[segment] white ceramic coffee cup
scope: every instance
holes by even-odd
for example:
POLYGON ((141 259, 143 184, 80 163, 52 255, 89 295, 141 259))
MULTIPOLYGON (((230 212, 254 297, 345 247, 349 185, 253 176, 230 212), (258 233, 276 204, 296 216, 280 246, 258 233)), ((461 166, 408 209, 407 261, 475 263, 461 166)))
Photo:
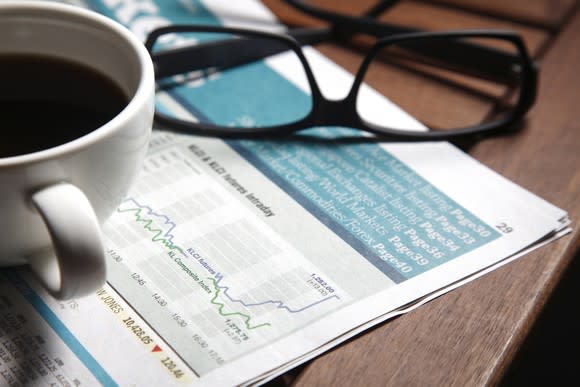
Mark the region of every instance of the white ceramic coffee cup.
MULTIPOLYGON (((0 54, 36 54, 54 56, 80 62, 103 73, 120 86, 129 98, 127 106, 116 116, 98 129, 67 143, 37 152, 9 157, 0 158, 0 266, 29 264, 49 292, 57 298, 66 299, 85 295, 103 285, 106 275, 105 257, 100 232, 100 225, 115 209, 126 194, 138 171, 146 152, 151 132, 154 108, 154 72, 150 57, 143 45, 129 30, 110 19, 91 11, 68 5, 45 2, 12 1, 0 3, 0 54)), ((0 131, 12 130, 3 126, 0 131)))

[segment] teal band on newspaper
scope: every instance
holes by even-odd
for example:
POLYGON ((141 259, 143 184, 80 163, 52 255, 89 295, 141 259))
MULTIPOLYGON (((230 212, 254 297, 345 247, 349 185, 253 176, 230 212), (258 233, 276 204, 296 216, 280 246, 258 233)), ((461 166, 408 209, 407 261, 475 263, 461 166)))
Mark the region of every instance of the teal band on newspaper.
POLYGON ((20 276, 15 269, 4 269, 5 273, 0 273, 3 277, 11 283, 39 314, 84 365, 103 386, 112 387, 119 386, 79 341, 74 335, 59 318, 33 289, 20 276))

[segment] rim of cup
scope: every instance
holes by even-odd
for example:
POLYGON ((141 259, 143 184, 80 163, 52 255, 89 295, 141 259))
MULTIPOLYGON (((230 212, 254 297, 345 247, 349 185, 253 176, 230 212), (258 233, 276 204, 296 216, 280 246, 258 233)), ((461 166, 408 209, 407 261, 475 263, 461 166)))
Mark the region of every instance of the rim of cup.
POLYGON ((129 96, 129 101, 122 111, 102 126, 86 134, 71 141, 49 148, 25 154, 6 157, 0 157, 0 168, 39 162, 55 157, 73 153, 108 136, 119 127, 119 122, 126 120, 138 113, 142 105, 146 104, 154 87, 154 72, 150 56, 142 42, 127 28, 115 21, 94 11, 67 4, 53 3, 42 1, 19 1, 14 3, 0 3, 0 19, 13 16, 15 12, 24 12, 52 11, 87 18, 108 28, 130 44, 139 60, 141 76, 137 88, 133 94, 129 96))

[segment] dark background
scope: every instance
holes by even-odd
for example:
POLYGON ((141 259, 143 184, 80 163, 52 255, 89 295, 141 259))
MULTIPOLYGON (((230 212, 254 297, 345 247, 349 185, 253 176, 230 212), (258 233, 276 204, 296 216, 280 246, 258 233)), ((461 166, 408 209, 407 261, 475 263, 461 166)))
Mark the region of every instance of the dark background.
POLYGON ((499 387, 524 386, 580 386, 578 378, 578 372, 580 368, 580 318, 579 314, 580 296, 580 255, 576 255, 556 290, 519 352, 513 364, 499 387))

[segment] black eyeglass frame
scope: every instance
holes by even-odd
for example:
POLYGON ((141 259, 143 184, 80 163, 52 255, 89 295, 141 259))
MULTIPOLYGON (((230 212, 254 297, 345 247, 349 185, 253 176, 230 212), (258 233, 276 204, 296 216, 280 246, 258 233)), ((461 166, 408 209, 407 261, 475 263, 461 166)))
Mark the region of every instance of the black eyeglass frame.
POLYGON ((435 32, 415 32, 395 35, 381 39, 374 44, 359 67, 347 96, 340 100, 328 100, 321 92, 312 70, 302 50, 300 43, 290 35, 239 28, 193 25, 174 25, 158 28, 150 33, 145 44, 155 63, 155 55, 153 48, 158 38, 163 35, 173 33, 221 33, 274 40, 282 43, 298 57, 304 69, 311 91, 312 107, 309 113, 297 121, 285 124, 250 128, 221 126, 202 122, 193 122, 180 120, 156 111, 155 116, 156 122, 167 128, 188 133, 208 136, 253 138, 286 136, 305 129, 323 126, 334 126, 355 128, 379 136, 384 140, 393 141, 452 141, 476 136, 481 137, 500 133, 520 119, 534 102, 536 86, 536 70, 521 38, 514 32, 482 30, 435 32), (448 131, 431 131, 423 132, 384 128, 369 124, 362 119, 356 109, 356 99, 365 74, 372 60, 385 46, 412 41, 428 39, 432 41, 466 38, 491 38, 509 41, 517 48, 521 62, 519 66, 519 80, 520 94, 515 108, 504 116, 495 121, 448 131))

